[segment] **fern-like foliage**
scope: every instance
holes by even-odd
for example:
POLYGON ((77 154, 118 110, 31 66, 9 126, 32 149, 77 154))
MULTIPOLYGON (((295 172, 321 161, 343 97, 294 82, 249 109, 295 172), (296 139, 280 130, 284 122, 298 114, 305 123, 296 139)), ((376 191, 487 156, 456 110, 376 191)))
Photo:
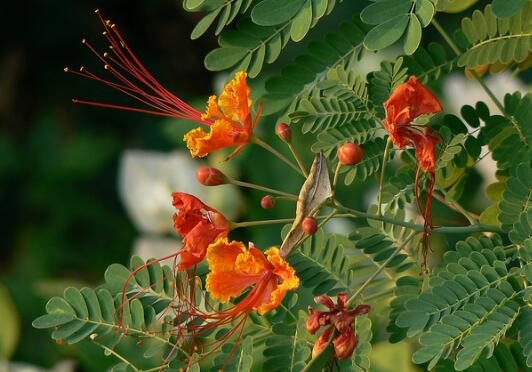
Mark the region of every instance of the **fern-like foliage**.
POLYGON ((389 178, 387 183, 384 185, 382 193, 382 200, 387 210, 404 209, 408 205, 415 201, 415 189, 413 180, 415 179, 415 173, 413 169, 409 168, 398 170, 395 175, 389 178))
POLYGON ((393 293, 394 297, 390 304, 391 309, 389 316, 389 323, 386 330, 388 331, 390 335, 389 339, 391 343, 397 343, 407 337, 407 329, 396 326, 396 319, 401 313, 405 311, 405 304, 410 300, 416 298, 420 294, 422 287, 422 283, 420 279, 412 276, 403 276, 398 279, 393 293))
POLYGON ((521 163, 523 159, 530 159, 532 156, 532 117, 528 114, 532 108, 532 94, 529 93, 523 96, 519 92, 512 94, 507 94, 504 99, 505 109, 510 118, 497 115, 485 117, 486 126, 481 129, 481 139, 485 145, 486 143, 492 152, 494 160, 496 160, 498 169, 507 174, 510 169, 521 163))
POLYGON ((356 17, 353 21, 341 23, 337 32, 327 34, 322 41, 314 41, 309 44, 307 53, 297 57, 293 63, 284 67, 279 75, 269 78, 265 85, 267 93, 264 97, 264 115, 276 113, 288 107, 289 112, 296 111, 300 97, 308 96, 311 89, 320 81, 326 79, 328 71, 342 65, 346 70, 352 60, 356 60, 363 50, 362 43, 366 28, 356 17))
POLYGON ((317 137, 317 141, 312 145, 311 150, 316 153, 323 151, 326 156, 331 157, 336 156, 336 151, 338 147, 347 142, 353 142, 361 145, 374 138, 380 129, 376 125, 374 121, 364 120, 359 120, 355 123, 349 125, 320 132, 317 137))
POLYGON ((526 359, 526 364, 528 367, 532 367, 532 310, 529 306, 525 306, 521 311, 519 319, 519 335, 521 342, 523 346, 523 353, 526 359))
POLYGON ((245 372, 251 371, 253 362, 253 339, 251 336, 247 336, 237 344, 229 343, 224 344, 221 349, 221 353, 217 353, 216 357, 214 358, 213 365, 210 370, 212 372, 217 372, 221 370, 245 372))
POLYGON ((487 5, 483 12, 476 10, 473 14, 471 18, 466 18, 462 20, 462 29, 470 44, 469 48, 461 55, 458 61, 458 66, 464 66, 468 68, 474 68, 481 65, 498 63, 502 64, 506 64, 514 62, 518 63, 524 61, 532 50, 532 22, 530 22, 530 15, 532 11, 532 1, 528 1, 527 5, 523 7, 515 14, 508 18, 499 18, 493 13, 491 4, 487 5))
POLYGON ((348 167, 344 167, 341 171, 344 175, 345 173, 344 184, 349 185, 356 181, 358 182, 362 182, 380 170, 382 164, 381 163, 386 145, 386 141, 381 138, 375 138, 374 140, 366 142, 363 147, 364 153, 363 159, 356 165, 348 167))
POLYGON ((511 240, 515 243, 521 243, 526 239, 532 236, 532 231, 530 228, 530 214, 532 202, 532 171, 528 163, 521 163, 515 170, 515 174, 509 178, 506 182, 505 188, 502 199, 498 206, 500 211, 498 217, 503 229, 508 232, 511 240))
POLYGON ((469 367, 485 352, 488 358, 492 355, 494 348, 514 323, 519 315, 520 309, 519 299, 523 289, 521 284, 516 278, 523 274, 532 263, 527 263, 521 268, 508 268, 501 238, 495 234, 492 238, 482 237, 478 239, 470 237, 465 241, 457 243, 455 250, 447 253, 444 257, 442 265, 430 279, 430 287, 404 303, 404 311, 398 315, 395 322, 398 327, 405 328, 408 337, 422 332, 419 342, 423 345, 413 356, 413 361, 418 364, 429 363, 428 368, 433 368, 440 360, 455 356, 454 369, 463 370, 469 367))
POLYGON ((410 75, 414 75, 422 82, 426 84, 429 81, 433 81, 437 80, 441 77, 450 72, 456 67, 457 57, 450 57, 445 49, 441 44, 434 42, 428 44, 427 48, 421 47, 411 56, 406 56, 404 59, 404 63, 407 68, 410 75))
POLYGON ((272 335, 268 337, 265 343, 265 348, 263 352, 265 359, 263 366, 263 370, 268 371, 285 371, 298 372, 304 369, 307 361, 310 356, 310 344, 307 340, 307 332, 305 324, 307 315, 301 311, 298 315, 297 321, 289 325, 282 323, 274 324, 272 328, 272 335))
POLYGON ((258 3, 252 10, 251 18, 245 18, 238 22, 236 30, 230 30, 222 33, 218 39, 219 47, 211 51, 205 58, 205 67, 212 71, 218 71, 230 69, 247 71, 250 77, 256 77, 263 68, 264 63, 273 63, 279 56, 281 51, 290 40, 297 42, 302 40, 311 28, 315 26, 320 19, 331 12, 335 7, 337 0, 266 0, 258 3), (290 7, 288 12, 280 12, 279 7, 290 7))
POLYGON ((322 131, 347 125, 353 125, 366 113, 355 103, 335 98, 311 98, 301 100, 300 105, 300 110, 290 114, 291 122, 296 125, 300 125, 303 133, 322 131))
POLYGON ((375 108, 378 117, 384 117, 384 111, 383 104, 389 97, 392 91, 400 84, 404 82, 407 78, 408 69, 403 66, 403 58, 399 57, 394 63, 387 61, 383 61, 380 66, 380 70, 370 73, 368 77, 368 81, 369 85, 368 90, 369 99, 375 108))
POLYGON ((326 293, 332 295, 348 289, 353 279, 353 274, 350 259, 344 253, 344 244, 338 244, 335 234, 331 234, 318 230, 312 237, 307 240, 299 250, 291 254, 288 258, 289 263, 294 267, 300 278, 303 287, 312 288, 313 295, 318 295, 326 293))

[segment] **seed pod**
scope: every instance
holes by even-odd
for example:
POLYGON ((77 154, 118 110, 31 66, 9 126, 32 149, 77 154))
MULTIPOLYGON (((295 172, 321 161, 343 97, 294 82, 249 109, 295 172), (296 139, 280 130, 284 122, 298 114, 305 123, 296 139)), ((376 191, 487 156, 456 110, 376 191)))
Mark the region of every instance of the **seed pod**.
POLYGON ((271 195, 267 195, 263 197, 260 202, 262 208, 267 209, 272 209, 275 204, 275 200, 271 195))
POLYGON ((337 155, 340 163, 344 165, 354 165, 358 164, 361 160, 363 156, 363 152, 362 148, 358 145, 354 143, 347 143, 341 146, 340 146, 337 152, 337 155))
POLYGON ((309 235, 313 235, 317 230, 317 222, 315 218, 313 217, 308 216, 303 220, 302 227, 304 232, 309 235))
POLYGON ((196 177, 199 183, 206 186, 215 186, 227 183, 227 179, 225 175, 219 170, 215 168, 211 167, 201 167, 197 169, 196 177))

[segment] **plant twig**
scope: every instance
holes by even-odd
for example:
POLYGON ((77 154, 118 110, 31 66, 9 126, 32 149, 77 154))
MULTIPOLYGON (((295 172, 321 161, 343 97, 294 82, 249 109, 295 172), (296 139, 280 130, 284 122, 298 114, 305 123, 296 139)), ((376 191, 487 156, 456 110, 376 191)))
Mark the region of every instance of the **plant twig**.
POLYGON ((114 350, 92 339, 91 342, 98 346, 108 353, 113 355, 125 363, 132 369, 136 372, 142 371, 136 367, 135 366, 135 365, 123 356, 114 350))
POLYGON ((387 165, 389 157, 390 150, 393 145, 393 143, 391 137, 389 136, 387 140, 383 156, 383 160, 382 165, 380 177, 378 194, 377 213, 377 215, 381 215, 382 196, 382 192, 385 175, 387 165))
POLYGON ((306 178, 305 174, 295 165, 281 153, 271 146, 257 137, 253 135, 250 139, 250 142, 258 145, 274 155, 288 165, 298 173, 302 176, 306 178))
POLYGON ((365 289, 380 273, 393 258, 412 240, 416 233, 412 233, 411 235, 407 237, 383 263, 358 289, 350 298, 347 303, 347 306, 350 306, 355 300, 365 289))
POLYGON ((269 193, 280 195, 292 200, 297 200, 298 198, 297 196, 289 193, 267 187, 246 182, 232 179, 231 178, 228 182, 228 183, 239 186, 243 187, 250 188, 262 191, 269 193))
MULTIPOLYGON (((379 216, 345 207, 338 202, 335 202, 334 208, 338 211, 349 214, 353 218, 363 218, 386 222, 411 229, 416 232, 421 232, 425 229, 424 225, 412 223, 408 222, 384 215, 379 216)), ((442 233, 450 233, 463 234, 477 232, 491 232, 504 233, 500 227, 491 225, 476 224, 478 225, 460 226, 435 226, 431 228, 431 232, 442 233)))
POLYGON ((287 143, 287 144, 299 167, 305 178, 308 178, 308 174, 301 159, 295 149, 292 143, 287 143))

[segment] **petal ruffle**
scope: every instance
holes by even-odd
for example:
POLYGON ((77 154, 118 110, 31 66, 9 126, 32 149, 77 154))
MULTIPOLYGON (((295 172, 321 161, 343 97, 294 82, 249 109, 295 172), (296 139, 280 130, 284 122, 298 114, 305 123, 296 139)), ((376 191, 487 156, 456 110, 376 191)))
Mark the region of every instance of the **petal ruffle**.
POLYGON ((193 157, 204 157, 212 152, 222 148, 236 146, 247 142, 249 137, 245 131, 236 129, 230 122, 221 119, 216 121, 210 126, 210 130, 208 133, 201 127, 196 128, 185 134, 184 139, 190 152, 193 157))

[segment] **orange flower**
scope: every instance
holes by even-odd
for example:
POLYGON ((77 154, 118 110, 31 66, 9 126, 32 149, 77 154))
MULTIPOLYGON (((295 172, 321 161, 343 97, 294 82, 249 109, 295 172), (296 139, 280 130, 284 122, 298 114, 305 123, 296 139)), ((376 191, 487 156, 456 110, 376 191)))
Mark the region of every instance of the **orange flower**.
POLYGON ((226 85, 217 102, 214 95, 209 98, 205 113, 200 117, 204 120, 213 120, 209 133, 200 127, 190 131, 184 137, 192 156, 204 157, 209 153, 224 147, 237 146, 237 149, 229 156, 231 157, 238 153, 249 140, 252 134, 256 121, 252 121, 251 115, 249 109, 252 103, 249 97, 249 89, 246 83, 246 73, 241 71, 236 73, 235 78, 226 85))
POLYGON ((384 124, 385 129, 390 135, 393 141, 399 149, 409 145, 413 145, 410 135, 413 128, 409 128, 410 123, 419 116, 426 114, 436 113, 442 110, 440 103, 434 96, 426 86, 419 82, 415 76, 411 76, 408 81, 398 86, 384 104, 386 112, 386 118, 384 124))
POLYGON ((337 295, 337 305, 335 305, 331 298, 325 295, 315 297, 314 300, 317 304, 325 305, 329 311, 319 311, 309 306, 309 318, 307 319, 306 326, 309 333, 314 334, 322 327, 328 326, 316 341, 312 351, 312 358, 316 357, 328 344, 332 336, 334 352, 335 357, 341 360, 349 358, 356 347, 357 343, 356 334, 353 329, 353 322, 355 317, 363 314, 367 314, 372 308, 368 305, 359 305, 355 308, 351 310, 347 310, 347 293, 343 292, 337 295))
POLYGON ((208 275, 206 281, 206 288, 212 298, 224 303, 231 299, 239 296, 248 288, 252 287, 247 295, 236 306, 239 311, 248 312, 253 310, 262 315, 279 306, 287 291, 295 289, 299 286, 299 278, 295 275, 295 271, 279 254, 279 250, 274 247, 267 250, 263 253, 252 245, 247 250, 243 243, 236 241, 229 242, 226 238, 220 238, 208 247, 207 262, 211 271, 208 275))
POLYGON ((237 72, 235 78, 226 85, 217 102, 215 96, 210 97, 207 106, 206 113, 202 113, 177 97, 159 83, 142 64, 127 45, 116 26, 109 21, 104 19, 98 10, 96 12, 105 30, 103 34, 110 45, 110 51, 101 54, 89 43, 83 38, 83 42, 103 64, 106 72, 110 74, 110 78, 102 78, 83 66, 77 71, 65 67, 65 71, 97 81, 121 92, 139 102, 143 106, 139 107, 110 104, 92 101, 73 99, 74 103, 126 110, 189 120, 199 123, 211 129, 207 132, 201 127, 192 130, 185 135, 184 139, 193 157, 204 157, 209 153, 225 147, 238 146, 230 156, 236 155, 250 139, 255 125, 260 114, 260 107, 253 121, 249 109, 252 102, 249 98, 249 89, 246 83, 246 72, 237 72))
POLYGON ((208 246, 220 237, 226 237, 229 232, 229 223, 222 214, 206 205, 197 198, 192 195, 184 193, 176 192, 172 194, 173 196, 173 204, 177 211, 174 215, 174 226, 176 230, 183 238, 184 247, 180 252, 181 259, 178 265, 179 270, 183 271, 189 267, 197 264, 203 260, 206 254, 208 246))

